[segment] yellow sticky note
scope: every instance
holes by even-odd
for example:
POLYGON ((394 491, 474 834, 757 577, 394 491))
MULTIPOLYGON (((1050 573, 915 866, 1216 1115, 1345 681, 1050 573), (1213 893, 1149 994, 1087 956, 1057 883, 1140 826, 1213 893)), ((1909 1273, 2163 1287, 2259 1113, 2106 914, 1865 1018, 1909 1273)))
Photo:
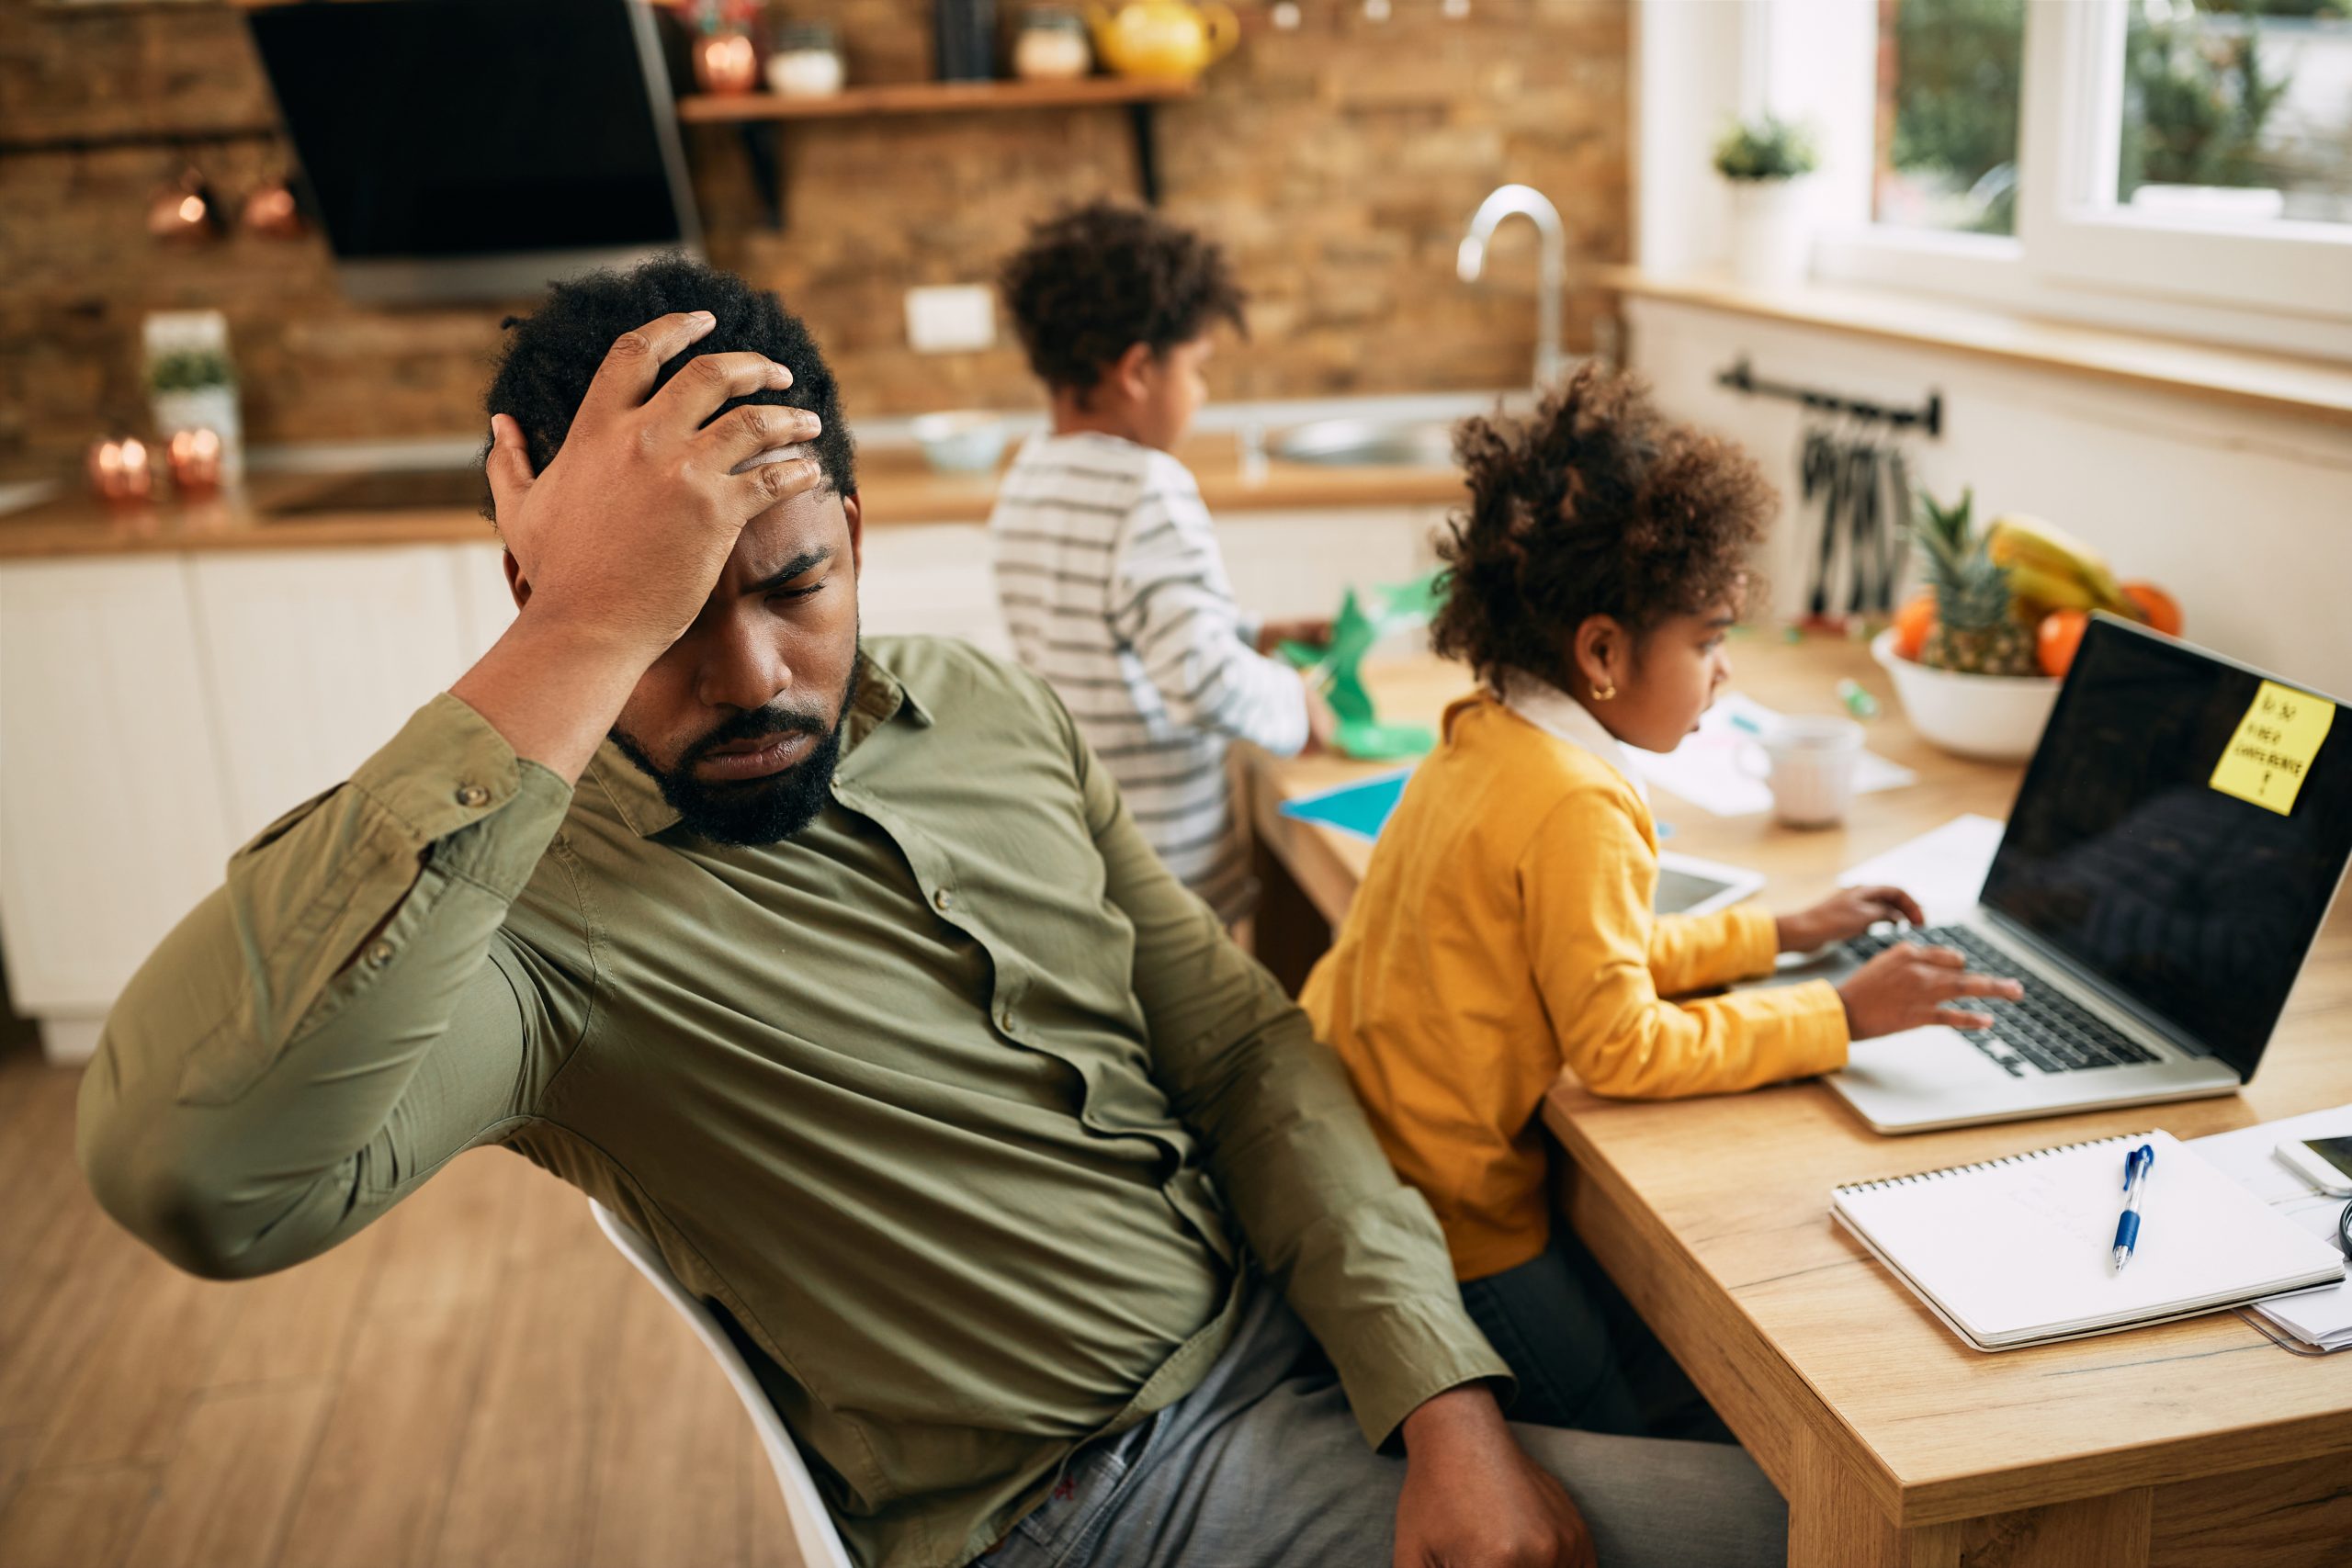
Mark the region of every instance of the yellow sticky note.
POLYGON ((2266 680, 2231 739, 2210 781, 2211 788, 2285 816, 2290 814, 2313 758, 2331 728, 2336 707, 2331 701, 2266 680))

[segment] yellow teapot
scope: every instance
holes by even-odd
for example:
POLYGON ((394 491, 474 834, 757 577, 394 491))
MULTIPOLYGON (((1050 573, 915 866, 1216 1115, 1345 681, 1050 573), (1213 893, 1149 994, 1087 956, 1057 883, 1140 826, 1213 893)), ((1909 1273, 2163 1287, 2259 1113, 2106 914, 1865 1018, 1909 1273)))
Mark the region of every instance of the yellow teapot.
POLYGON ((1113 12, 1090 3, 1088 12, 1099 56, 1117 75, 1191 81, 1214 61, 1230 51, 1238 41, 1239 25, 1234 11, 1217 0, 1196 6, 1185 0, 1130 0, 1113 12))

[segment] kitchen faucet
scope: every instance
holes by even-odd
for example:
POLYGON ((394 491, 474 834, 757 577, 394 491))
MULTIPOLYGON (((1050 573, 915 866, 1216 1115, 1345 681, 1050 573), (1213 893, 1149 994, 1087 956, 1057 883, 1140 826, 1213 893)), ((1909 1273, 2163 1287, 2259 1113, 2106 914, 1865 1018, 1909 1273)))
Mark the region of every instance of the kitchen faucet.
POLYGON ((1487 244, 1497 228, 1510 215, 1523 215, 1534 224, 1540 234, 1539 317, 1534 362, 1534 383, 1541 388, 1557 380, 1566 365, 1561 340, 1566 264, 1565 229, 1555 206, 1538 191, 1523 184, 1509 184, 1497 188, 1481 202, 1458 249, 1457 274, 1464 283, 1477 281, 1483 270, 1487 244))

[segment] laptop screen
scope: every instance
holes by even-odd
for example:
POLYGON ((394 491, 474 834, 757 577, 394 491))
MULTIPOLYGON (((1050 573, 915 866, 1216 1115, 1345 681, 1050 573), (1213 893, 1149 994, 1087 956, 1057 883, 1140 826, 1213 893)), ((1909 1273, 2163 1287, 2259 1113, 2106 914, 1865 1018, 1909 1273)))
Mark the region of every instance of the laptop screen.
POLYGON ((2352 716, 2338 715, 2312 753, 2307 743, 2333 704, 2195 649, 2103 617, 2089 626, 2026 776, 1981 899, 2207 1048, 2244 1077, 2252 1075, 2352 852, 2352 716), (2234 754, 2232 769, 2217 778, 2225 752, 2234 754))

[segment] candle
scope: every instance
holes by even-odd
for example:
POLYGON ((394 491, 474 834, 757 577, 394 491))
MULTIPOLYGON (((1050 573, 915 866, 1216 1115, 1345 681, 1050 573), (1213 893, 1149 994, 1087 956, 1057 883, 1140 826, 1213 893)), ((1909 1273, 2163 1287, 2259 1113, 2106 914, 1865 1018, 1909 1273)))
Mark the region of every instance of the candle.
POLYGON ((219 434, 211 429, 200 427, 174 433, 167 444, 167 456, 175 490, 185 498, 206 494, 218 488, 221 476, 222 445, 219 434))
POLYGON ((113 502, 139 502, 150 499, 153 486, 153 460, 146 446, 133 436, 103 438, 92 446, 89 457, 89 471, 93 488, 100 497, 113 502))

